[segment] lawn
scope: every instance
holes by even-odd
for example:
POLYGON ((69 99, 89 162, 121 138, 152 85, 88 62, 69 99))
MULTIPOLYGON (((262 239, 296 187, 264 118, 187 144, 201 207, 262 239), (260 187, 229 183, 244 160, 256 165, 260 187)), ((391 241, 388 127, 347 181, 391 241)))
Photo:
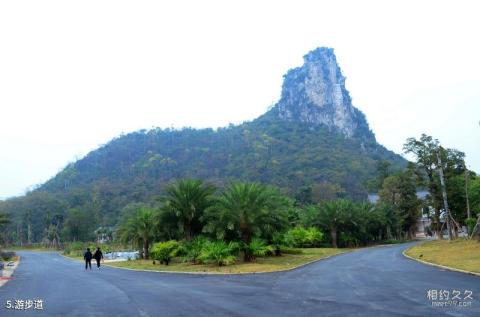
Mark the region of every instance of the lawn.
POLYGON ((256 262, 252 263, 246 263, 240 260, 235 264, 227 266, 208 265, 185 263, 181 261, 181 258, 175 258, 168 266, 159 264, 158 260, 154 265, 152 260, 136 260, 117 262, 111 262, 107 265, 121 268, 140 269, 144 270, 188 272, 229 273, 250 273, 269 272, 290 269, 312 261, 318 260, 330 256, 350 251, 350 249, 317 248, 302 249, 302 254, 284 254, 281 256, 276 256, 257 258, 256 262))
POLYGON ((474 240, 470 240, 458 239, 460 240, 449 241, 447 240, 426 242, 413 247, 406 251, 406 254, 412 257, 425 261, 450 267, 463 270, 480 273, 480 243, 474 240))

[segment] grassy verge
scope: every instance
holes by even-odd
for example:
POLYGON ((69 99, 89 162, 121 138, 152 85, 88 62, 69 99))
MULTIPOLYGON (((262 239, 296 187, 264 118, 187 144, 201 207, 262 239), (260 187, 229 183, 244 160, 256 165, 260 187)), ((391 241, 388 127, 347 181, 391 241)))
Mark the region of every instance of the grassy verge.
POLYGON ((60 253, 66 257, 76 260, 82 260, 82 261, 84 260, 83 256, 67 254, 62 253, 60 253))
POLYGON ((480 243, 472 240, 462 240, 447 241, 447 240, 426 242, 411 248, 405 252, 408 256, 428 262, 466 271, 480 273, 480 243))
POLYGON ((137 260, 118 262, 111 262, 107 265, 121 268, 138 269, 159 271, 186 272, 226 273, 252 273, 269 272, 290 269, 307 263, 334 255, 350 251, 350 249, 318 248, 302 249, 302 254, 285 254, 278 257, 274 256, 270 257, 258 258, 256 262, 252 263, 246 263, 240 260, 235 264, 227 266, 221 266, 197 264, 186 263, 182 262, 180 258, 175 258, 168 266, 157 263, 154 265, 152 260, 137 260))

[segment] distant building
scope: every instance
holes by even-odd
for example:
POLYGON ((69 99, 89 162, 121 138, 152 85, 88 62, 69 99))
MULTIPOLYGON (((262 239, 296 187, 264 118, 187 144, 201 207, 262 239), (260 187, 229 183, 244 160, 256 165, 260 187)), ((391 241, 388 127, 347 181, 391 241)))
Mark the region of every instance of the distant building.
MULTIPOLYGON (((417 226, 416 235, 418 237, 426 237, 426 228, 431 226, 431 220, 428 215, 423 212, 422 213, 420 217, 417 222, 417 226)), ((368 202, 375 204, 379 201, 379 194, 377 193, 371 193, 369 194, 368 195, 368 202)), ((421 199, 425 199, 429 193, 428 191, 417 191, 416 196, 417 194, 417 198, 421 199)))
MULTIPOLYGON (((379 198, 379 194, 377 193, 372 193, 368 194, 368 202, 375 204, 378 202, 379 198)), ((417 191, 416 196, 417 194, 417 198, 421 199, 425 199, 426 197, 429 193, 428 191, 417 191)))

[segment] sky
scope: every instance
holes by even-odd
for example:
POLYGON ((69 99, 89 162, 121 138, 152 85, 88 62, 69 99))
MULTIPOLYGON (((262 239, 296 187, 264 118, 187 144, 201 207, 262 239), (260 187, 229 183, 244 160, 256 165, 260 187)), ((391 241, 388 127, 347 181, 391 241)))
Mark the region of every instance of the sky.
POLYGON ((16 196, 52 177, 64 167, 122 133, 155 127, 217 127, 255 119, 279 99, 283 75, 288 69, 301 66, 303 54, 319 46, 333 47, 355 106, 364 112, 380 144, 400 154, 405 140, 426 133, 439 139, 442 145, 465 151, 467 166, 480 173, 480 44, 478 39, 480 3, 473 1, 250 1, 121 1, 0 1, 0 198, 16 196))

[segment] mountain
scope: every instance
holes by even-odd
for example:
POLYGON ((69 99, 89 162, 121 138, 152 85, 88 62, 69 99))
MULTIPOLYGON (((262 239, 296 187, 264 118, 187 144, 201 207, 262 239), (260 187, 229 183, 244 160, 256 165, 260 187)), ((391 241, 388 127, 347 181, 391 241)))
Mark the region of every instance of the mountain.
POLYGON ((112 225, 116 223, 120 210, 129 203, 153 201, 159 195, 166 184, 180 178, 200 178, 222 186, 231 181, 257 181, 278 186, 293 197, 304 186, 319 184, 336 186, 339 195, 358 200, 366 199, 366 185, 376 179, 379 162, 390 161, 392 170, 402 169, 406 164, 406 160, 377 143, 363 113, 352 105, 351 99, 345 85, 345 79, 337 63, 333 50, 329 48, 318 48, 304 56, 304 64, 300 67, 289 70, 284 78, 280 100, 266 113, 253 121, 218 129, 161 129, 143 130, 119 136, 66 168, 47 182, 26 196, 3 204, 3 209, 15 209, 14 213, 19 214, 29 206, 30 212, 40 215, 47 213, 62 214, 73 208, 92 211, 100 225, 112 225))
POLYGON ((363 113, 352 105, 350 96, 345 87, 345 79, 337 63, 333 48, 319 48, 304 55, 304 66, 289 70, 284 77, 281 98, 275 107, 279 118, 288 121, 295 121, 310 124, 322 124, 343 134, 348 138, 356 137, 360 139, 374 140, 374 136, 370 129, 363 113))

